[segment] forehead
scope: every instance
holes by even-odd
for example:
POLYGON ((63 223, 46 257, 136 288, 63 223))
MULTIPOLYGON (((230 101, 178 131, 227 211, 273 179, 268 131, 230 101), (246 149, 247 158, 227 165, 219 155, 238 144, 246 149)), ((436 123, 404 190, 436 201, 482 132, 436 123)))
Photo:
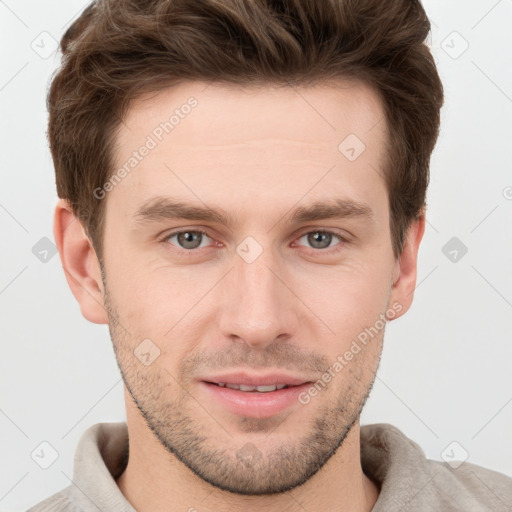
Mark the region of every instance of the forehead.
POLYGON ((329 143, 331 138, 339 139, 348 128, 362 138, 377 124, 381 124, 381 130, 385 127, 383 111, 379 96, 372 88, 362 82, 354 80, 337 80, 309 86, 282 86, 272 85, 244 87, 238 85, 196 82, 184 82, 157 92, 143 95, 132 101, 118 132, 120 146, 129 145, 138 130, 150 134, 161 124, 171 121, 172 129, 163 132, 166 136, 172 132, 175 142, 210 146, 241 143, 245 143, 250 139, 256 141, 264 136, 277 138, 287 135, 298 144, 317 142, 329 143), (195 103, 193 107, 186 106, 195 103))
POLYGON ((302 195, 309 189, 320 198, 336 184, 344 183, 345 189, 353 192, 374 186, 377 180, 382 185, 382 171, 387 141, 387 128, 380 99, 372 89, 358 81, 338 81, 306 87, 276 86, 246 87, 212 83, 188 82, 140 97, 132 102, 118 131, 116 139, 116 169, 124 167, 129 175, 109 194, 109 203, 122 196, 124 204, 133 206, 132 211, 156 191, 161 195, 184 195, 197 200, 203 194, 213 201, 222 201, 243 191, 246 201, 257 194, 262 208, 266 196, 270 203, 285 192, 302 195))

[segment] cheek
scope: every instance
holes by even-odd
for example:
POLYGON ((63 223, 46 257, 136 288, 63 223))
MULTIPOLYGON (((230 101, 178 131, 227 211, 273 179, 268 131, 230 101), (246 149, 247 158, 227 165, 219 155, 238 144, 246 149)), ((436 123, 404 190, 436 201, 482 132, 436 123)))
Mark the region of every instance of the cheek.
POLYGON ((128 272, 116 272, 109 281, 109 292, 113 298, 121 324, 130 332, 131 343, 134 347, 143 340, 150 339, 160 350, 159 362, 166 361, 171 367, 188 354, 204 336, 204 321, 209 313, 206 309, 212 307, 211 297, 207 297, 208 291, 212 286, 212 276, 198 275, 194 277, 192 272, 163 269, 133 268, 128 272))
POLYGON ((380 262, 375 262, 371 264, 358 262, 353 264, 320 269, 313 273, 305 271, 296 278, 294 291, 322 321, 336 333, 336 338, 341 342, 349 341, 365 328, 374 324, 386 310, 391 286, 389 274, 390 270, 380 262))
POLYGON ((111 261, 107 269, 107 284, 111 293, 115 298, 120 311, 126 319, 142 320, 148 316, 156 319, 161 317, 155 313, 165 309, 168 313, 172 312, 172 306, 184 299, 188 292, 177 272, 173 274, 157 268, 153 269, 151 263, 141 256, 133 255, 132 258, 124 257, 122 262, 117 263, 111 261))

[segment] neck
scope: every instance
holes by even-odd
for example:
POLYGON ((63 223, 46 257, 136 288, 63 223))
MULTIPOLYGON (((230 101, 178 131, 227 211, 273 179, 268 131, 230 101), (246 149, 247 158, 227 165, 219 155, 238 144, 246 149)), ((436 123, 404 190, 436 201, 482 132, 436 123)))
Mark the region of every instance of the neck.
POLYGON ((304 484, 288 492, 274 495, 252 496, 238 495, 221 490, 202 480, 163 447, 145 423, 136 407, 127 400, 127 419, 129 439, 129 459, 126 469, 116 482, 126 498, 138 512, 170 512, 186 510, 192 512, 211 512, 221 510, 243 510, 249 512, 258 511, 263 509, 269 512, 278 511, 297 511, 312 510, 366 512, 371 511, 378 496, 378 488, 362 471, 360 459, 360 424, 356 422, 339 449, 329 460, 323 468, 304 484))

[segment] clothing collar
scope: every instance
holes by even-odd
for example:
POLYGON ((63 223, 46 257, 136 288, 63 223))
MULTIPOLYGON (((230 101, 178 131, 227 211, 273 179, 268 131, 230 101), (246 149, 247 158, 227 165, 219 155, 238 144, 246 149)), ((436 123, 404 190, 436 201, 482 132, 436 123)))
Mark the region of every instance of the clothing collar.
MULTIPOLYGON (((376 483, 381 492, 372 512, 381 512, 389 510, 399 510, 412 500, 437 474, 418 445, 406 437, 399 429, 388 424, 375 424, 361 427, 361 466, 366 475, 376 483)), ((117 486, 116 480, 125 469, 128 458, 128 431, 126 422, 99 423, 87 429, 80 440, 75 453, 73 482, 71 492, 74 501, 85 510, 90 510, 93 503, 99 510, 114 510, 122 512, 136 512, 117 486)))

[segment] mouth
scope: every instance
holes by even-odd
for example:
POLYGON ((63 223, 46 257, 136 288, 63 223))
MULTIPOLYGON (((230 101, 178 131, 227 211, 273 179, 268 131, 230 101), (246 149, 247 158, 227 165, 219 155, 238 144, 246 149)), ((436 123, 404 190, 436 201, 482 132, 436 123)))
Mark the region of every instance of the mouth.
POLYGON ((245 392, 249 392, 266 393, 291 387, 285 384, 266 385, 254 386, 242 384, 235 384, 219 382, 207 382, 207 383, 215 385, 245 392))
POLYGON ((300 404, 297 397, 310 386, 312 381, 297 377, 282 374, 264 375, 252 375, 245 373, 239 373, 206 378, 200 380, 201 387, 208 395, 209 401, 227 410, 239 416, 258 418, 266 418, 271 417, 300 404))

